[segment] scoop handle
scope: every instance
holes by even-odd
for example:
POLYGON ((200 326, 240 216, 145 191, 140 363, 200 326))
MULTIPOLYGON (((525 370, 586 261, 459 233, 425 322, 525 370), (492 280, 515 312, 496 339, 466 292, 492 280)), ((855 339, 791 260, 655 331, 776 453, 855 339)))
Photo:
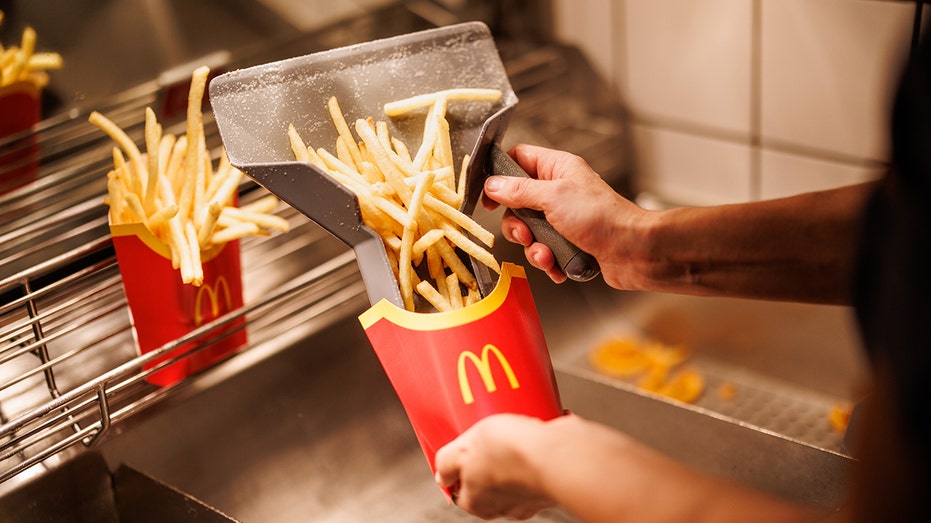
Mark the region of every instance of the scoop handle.
MULTIPOLYGON (((547 221, 543 212, 531 209, 522 208, 511 210, 517 217, 527 224, 534 236, 535 240, 547 245, 553 253, 556 262, 561 271, 571 280, 583 282, 595 278, 600 272, 600 267, 596 259, 570 242, 554 229, 552 225, 547 221)), ((496 143, 490 144, 488 172, 497 175, 529 178, 528 174, 496 143)))

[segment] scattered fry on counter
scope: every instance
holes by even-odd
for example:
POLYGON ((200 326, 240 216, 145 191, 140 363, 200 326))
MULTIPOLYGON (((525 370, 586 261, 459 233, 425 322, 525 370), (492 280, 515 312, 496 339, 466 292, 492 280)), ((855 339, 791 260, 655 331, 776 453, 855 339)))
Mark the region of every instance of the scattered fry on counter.
POLYGON ((734 399, 737 395, 737 388, 734 384, 727 382, 718 385, 717 392, 718 398, 725 401, 729 401, 734 399))
MULTIPOLYGON (((45 71, 59 69, 63 66, 63 60, 60 54, 52 52, 35 52, 37 36, 36 31, 31 27, 26 27, 23 31, 19 45, 13 45, 5 47, 0 43, 0 87, 20 81, 26 81, 34 83, 37 88, 43 88, 49 83, 49 77, 45 71)), ((0 23, 2 23, 4 15, 0 10, 0 23)))
POLYGON ((183 282, 199 286, 203 280, 202 260, 227 242, 249 235, 266 235, 273 231, 288 232, 288 221, 270 213, 279 205, 276 197, 268 196, 243 208, 235 207, 237 191, 243 173, 231 165, 225 153, 221 154, 218 166, 214 169, 205 141, 201 106, 209 69, 204 65, 193 72, 189 94, 185 135, 165 134, 152 109, 146 108, 145 133, 145 154, 141 151, 125 131, 99 112, 93 112, 88 120, 110 136, 118 146, 113 148, 113 168, 108 174, 108 205, 111 225, 141 223, 170 248, 173 268, 180 269, 183 282))
POLYGON ((852 405, 842 404, 836 404, 830 410, 828 416, 828 420, 831 427, 834 431, 840 433, 845 432, 849 423, 852 411, 852 405))
POLYGON ((636 379, 636 383, 641 389, 689 403, 698 399, 704 391, 705 383, 703 376, 697 370, 682 367, 688 357, 688 353, 680 346, 665 345, 656 341, 643 341, 630 337, 610 339, 596 346, 589 354, 589 360, 594 367, 605 374, 626 379, 636 379))
POLYGON ((414 291, 439 312, 471 305, 480 299, 476 277, 456 253, 457 248, 500 274, 500 266, 488 249, 493 246, 494 235, 459 210, 464 197, 465 170, 470 158, 466 154, 459 162, 459 180, 450 143, 449 125, 446 116, 448 102, 459 100, 494 102, 502 96, 501 91, 488 89, 451 89, 384 104, 388 117, 400 117, 422 108, 427 108, 422 141, 412 157, 409 147, 389 133, 387 123, 368 117, 355 120, 354 127, 358 140, 352 133, 335 97, 328 98, 327 107, 338 135, 334 146, 335 154, 325 149, 305 144, 292 123, 287 132, 296 160, 309 162, 328 173, 357 196, 364 223, 381 236, 396 274, 405 308, 415 312, 414 291), (426 264, 422 280, 416 269, 426 264), (484 246, 471 239, 463 231, 468 232, 484 246))

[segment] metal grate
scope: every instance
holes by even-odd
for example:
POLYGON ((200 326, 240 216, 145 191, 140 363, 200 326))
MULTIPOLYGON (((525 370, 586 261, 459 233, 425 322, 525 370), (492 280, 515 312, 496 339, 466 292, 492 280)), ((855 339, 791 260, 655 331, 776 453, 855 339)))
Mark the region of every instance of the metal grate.
MULTIPOLYGON (((38 146, 36 178, 23 184, 9 178, 18 165, 0 166, 4 192, 0 197, 0 457, 0 483, 76 445, 94 446, 113 424, 154 403, 187 383, 161 388, 147 382, 145 378, 165 365, 192 356, 220 339, 213 332, 235 322, 248 330, 249 350, 263 345, 273 351, 361 308, 368 302, 351 251, 289 207, 280 211, 293 230, 285 235, 241 241, 246 305, 142 357, 136 353, 128 311, 102 201, 112 142, 87 122, 87 113, 74 112, 42 123, 30 133, 0 141, 0 153, 38 146), (172 358, 150 369, 146 364, 171 351, 172 358), (195 339, 199 343, 179 355, 172 351, 195 339)), ((161 88, 153 83, 125 94, 100 109, 137 140, 142 138, 144 107, 156 102, 161 88)), ((240 199, 245 204, 268 193, 247 179, 240 187, 240 199)), ((204 115, 214 158, 220 154, 219 140, 209 114, 204 115)))
MULTIPOLYGON (((175 357, 161 366, 192 356, 218 340, 209 334, 234 323, 248 330, 248 346, 241 349, 257 356, 282 349, 367 306, 368 300, 351 250, 289 207, 279 212, 292 225, 290 234, 244 239, 241 243, 245 305, 142 357, 136 353, 128 311, 102 202, 113 143, 86 120, 90 110, 75 110, 40 123, 29 133, 0 140, 0 155, 37 146, 37 174, 28 184, 9 180, 13 165, 0 165, 0 489, 54 464, 52 459, 97 444, 112 426, 197 381, 197 376, 170 387, 156 387, 145 378, 159 369, 146 365, 170 353, 175 357), (199 343, 180 355, 174 351, 194 339, 199 343)), ((545 145, 570 141, 565 147, 592 160, 610 181, 622 180, 628 166, 620 164, 620 112, 610 95, 574 81, 577 61, 567 59, 564 51, 543 46, 525 53, 502 42, 502 57, 522 102, 508 133, 509 142, 528 141, 545 145), (584 112, 581 126, 559 116, 562 112, 584 112)), ((291 40, 273 42, 229 67, 249 65, 360 41, 427 28, 434 25, 403 10, 386 9, 377 16, 355 18, 291 40)), ((143 140, 145 106, 157 106, 169 88, 155 80, 95 106, 138 142, 143 140)), ((210 112, 204 111, 207 144, 215 158, 220 154, 220 142, 210 112)), ((247 203, 268 193, 246 179, 240 187, 240 203, 247 203)), ((165 131, 178 134, 183 123, 165 122, 165 131)), ((232 358, 219 365, 237 369, 242 358, 232 358)))

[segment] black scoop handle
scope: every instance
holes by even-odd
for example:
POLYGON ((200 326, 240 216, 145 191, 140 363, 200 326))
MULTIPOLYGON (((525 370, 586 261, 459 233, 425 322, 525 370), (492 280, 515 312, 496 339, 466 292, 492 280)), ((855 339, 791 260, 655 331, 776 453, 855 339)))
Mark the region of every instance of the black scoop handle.
MULTIPOLYGON (((596 259, 589 254, 581 250, 558 233, 546 219, 543 212, 531 209, 511 209, 515 215, 528 225, 536 240, 548 246, 554 254, 555 261, 560 269, 569 279, 582 282, 591 280, 600 274, 600 267, 596 259)), ((529 178, 528 174, 496 143, 491 143, 488 158, 488 172, 497 175, 529 178)))

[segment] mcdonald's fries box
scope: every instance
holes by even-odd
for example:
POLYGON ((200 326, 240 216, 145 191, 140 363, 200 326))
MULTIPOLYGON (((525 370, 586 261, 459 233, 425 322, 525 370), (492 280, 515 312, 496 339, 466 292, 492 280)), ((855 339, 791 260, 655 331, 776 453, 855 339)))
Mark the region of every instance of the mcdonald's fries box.
POLYGON ((239 241, 232 241, 203 254, 203 283, 198 286, 183 283, 179 271, 172 267, 170 248, 140 223, 111 225, 110 229, 130 313, 138 353, 145 354, 161 349, 167 351, 146 364, 145 368, 153 371, 145 378, 151 383, 162 386, 171 385, 203 369, 233 353, 248 342, 243 317, 224 326, 205 332, 197 338, 168 351, 166 345, 243 305, 239 241), (196 349, 190 356, 184 356, 196 349))
MULTIPOLYGON (((40 120, 41 114, 40 96, 41 92, 34 82, 20 81, 0 87, 0 141, 28 130, 40 120)), ((17 142, 3 148, 6 152, 0 150, 0 193, 9 191, 34 180, 38 172, 39 149, 36 135, 25 135, 17 142)))
POLYGON ((522 267, 505 262, 498 284, 490 294, 477 303, 454 311, 435 313, 413 313, 397 307, 384 299, 363 313, 359 318, 372 345, 409 418, 432 471, 435 453, 477 421, 494 413, 515 413, 533 416, 546 420, 560 416, 563 412, 550 357, 526 275, 522 267))

